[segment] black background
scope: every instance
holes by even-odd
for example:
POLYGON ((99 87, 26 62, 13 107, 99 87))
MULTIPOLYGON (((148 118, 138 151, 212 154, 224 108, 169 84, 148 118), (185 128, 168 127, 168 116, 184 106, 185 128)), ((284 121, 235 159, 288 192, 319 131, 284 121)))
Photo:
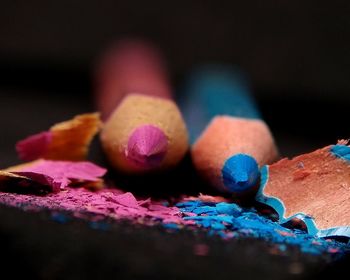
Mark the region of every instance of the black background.
MULTIPOLYGON (((139 36, 153 41, 161 47, 167 58, 171 81, 176 93, 188 70, 198 63, 211 61, 231 63, 239 66, 250 75, 252 88, 265 119, 274 133, 282 155, 291 156, 333 143, 338 139, 349 137, 348 120, 348 110, 350 102, 350 7, 348 1, 190 1, 43 1, 13 1, 0 2, 0 167, 5 167, 18 162, 14 149, 14 143, 29 134, 44 130, 56 122, 68 119, 76 114, 95 110, 92 100, 93 82, 92 74, 96 57, 111 41, 126 36, 139 36)), ((32 229, 34 224, 38 226, 61 245, 71 241, 69 226, 52 225, 44 218, 28 216, 29 224, 22 222, 28 218, 1 209, 3 234, 11 241, 8 250, 25 254, 20 260, 25 261, 31 254, 32 250, 27 248, 41 242, 32 229), (59 226, 67 238, 55 240, 56 236, 50 228, 59 226), (11 228, 6 226, 8 217, 16 217, 17 221, 11 228), (15 245, 23 238, 26 245, 15 245), (19 232, 26 232, 24 236, 19 232)), ((267 263, 258 262, 249 265, 248 258, 237 264, 239 253, 226 266, 242 266, 248 271, 240 270, 239 276, 250 271, 248 275, 258 277, 261 270, 270 277, 289 276, 287 268, 284 272, 273 267, 281 264, 281 260, 267 257, 266 249, 251 251, 248 243, 236 246, 251 258, 268 259, 267 263)), ((151 262, 147 264, 154 269, 161 255, 165 255, 167 260, 175 263, 174 276, 191 276, 191 268, 198 272, 197 267, 186 257, 188 267, 187 274, 180 269, 182 262, 177 259, 189 255, 187 249, 180 246, 182 238, 191 244, 196 241, 192 236, 174 238, 164 237, 170 245, 180 248, 177 256, 172 258, 169 252, 153 250, 150 254, 151 262)), ((90 238, 98 238, 86 227, 78 223, 72 227, 86 235, 77 250, 77 257, 82 255, 87 245, 91 255, 102 254, 106 244, 89 247, 90 238)), ((216 253, 212 260, 205 262, 205 273, 199 274, 208 277, 224 267, 216 265, 229 255, 216 253)), ((125 235, 117 233, 113 243, 122 250, 129 250, 132 246, 123 247, 125 235)), ((36 256, 44 259, 50 255, 46 246, 37 245, 36 256)), ((296 259, 309 265, 308 261, 291 251, 291 258, 282 261, 289 265, 296 259)), ((158 231, 142 230, 145 239, 150 238, 156 243, 158 231)), ((132 261, 127 263, 123 276, 133 277, 132 261)), ((146 253, 139 249, 132 258, 144 259, 146 253)), ((141 275, 153 275, 153 270, 142 270, 142 261, 139 262, 141 275)), ((57 248, 56 252, 65 262, 70 256, 57 248)), ((113 262, 106 262, 104 268, 113 267, 113 262)), ((81 263, 90 264, 91 259, 85 258, 81 263)), ((225 246, 214 245, 216 252, 225 246)), ((310 271, 318 267, 316 258, 316 266, 308 266, 310 271)), ((81 265, 77 273, 90 265, 81 265)), ((105 256, 114 256, 109 250, 105 256)), ((121 230, 117 227, 110 235, 121 230)), ((58 273, 53 270, 49 276, 58 273)), ((227 267, 226 276, 231 267, 227 267)), ((39 268, 32 264, 32 268, 39 268)))
POLYGON ((142 37, 157 43, 166 55, 172 84, 175 92, 181 94, 179 87, 188 70, 199 62, 223 62, 238 65, 250 76, 252 88, 264 116, 276 136, 282 155, 291 156, 333 143, 338 139, 349 137, 346 121, 350 97, 350 38, 350 7, 347 1, 311 1, 114 1, 41 1, 2 1, 0 5, 0 93, 1 97, 0 124, 4 129, 0 142, 1 152, 0 167, 16 162, 13 145, 17 139, 46 128, 54 123, 70 117, 77 113, 95 109, 91 101, 92 85, 92 74, 96 57, 111 41, 126 36, 142 37))

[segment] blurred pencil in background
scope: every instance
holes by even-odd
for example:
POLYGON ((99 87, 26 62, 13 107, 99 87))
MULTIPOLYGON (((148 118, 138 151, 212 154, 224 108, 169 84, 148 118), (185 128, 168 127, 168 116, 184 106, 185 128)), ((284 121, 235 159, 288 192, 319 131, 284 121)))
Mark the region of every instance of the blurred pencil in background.
POLYGON ((183 97, 180 104, 189 128, 192 158, 195 166, 201 175, 212 185, 221 191, 238 194, 249 193, 257 184, 260 177, 259 167, 276 159, 278 154, 274 140, 268 127, 261 118, 242 73, 232 67, 224 65, 205 65, 192 72, 186 84, 183 97))
POLYGON ((164 169, 174 166, 182 159, 188 148, 188 137, 185 123, 177 106, 173 100, 163 60, 161 54, 152 44, 138 40, 124 40, 116 43, 101 57, 96 74, 96 102, 105 123, 101 135, 101 142, 108 159, 114 168, 129 173, 141 173, 164 169))

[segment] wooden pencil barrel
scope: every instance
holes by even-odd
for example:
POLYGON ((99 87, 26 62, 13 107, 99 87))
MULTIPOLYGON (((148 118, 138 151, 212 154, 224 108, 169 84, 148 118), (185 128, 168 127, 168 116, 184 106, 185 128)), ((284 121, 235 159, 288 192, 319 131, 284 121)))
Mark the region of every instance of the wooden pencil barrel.
POLYGON ((161 170, 169 168, 177 164, 184 156, 188 148, 188 138, 186 126, 181 114, 172 98, 170 87, 161 53, 152 45, 143 41, 129 40, 124 40, 113 47, 103 55, 96 74, 97 85, 96 90, 97 104, 105 121, 101 136, 101 142, 108 159, 114 168, 127 173, 141 173, 161 170))

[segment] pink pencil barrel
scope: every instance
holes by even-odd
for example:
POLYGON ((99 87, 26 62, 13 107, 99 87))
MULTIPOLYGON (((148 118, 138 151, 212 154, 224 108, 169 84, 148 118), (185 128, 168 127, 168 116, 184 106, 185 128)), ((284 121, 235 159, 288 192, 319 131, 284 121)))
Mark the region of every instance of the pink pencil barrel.
POLYGON ((156 47, 149 43, 136 40, 123 40, 116 43, 103 54, 97 67, 96 76, 96 86, 95 95, 97 107, 101 113, 103 121, 107 119, 116 107, 127 94, 134 93, 139 93, 156 97, 171 98, 171 91, 168 80, 164 62, 162 56, 156 47))
POLYGON ((170 86, 162 56, 158 49, 149 43, 136 40, 124 40, 115 44, 102 56, 96 72, 96 104, 105 122, 101 134, 101 140, 104 151, 111 164, 114 168, 127 173, 143 173, 166 169, 176 165, 183 157, 188 149, 188 138, 186 126, 179 110, 172 98, 170 86))

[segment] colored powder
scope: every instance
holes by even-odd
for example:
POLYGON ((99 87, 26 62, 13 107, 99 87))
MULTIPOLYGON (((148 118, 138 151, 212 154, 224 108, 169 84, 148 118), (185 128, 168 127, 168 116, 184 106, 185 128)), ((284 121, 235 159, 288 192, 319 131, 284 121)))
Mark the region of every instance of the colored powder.
MULTIPOLYGON (((125 219, 132 222, 151 226, 160 224, 172 231, 186 228, 195 231, 205 230, 209 236, 216 235, 226 240, 244 238, 254 238, 264 240, 273 245, 274 254, 282 254, 290 246, 300 247, 301 252, 314 255, 327 253, 335 257, 339 257, 350 251, 350 244, 334 241, 336 240, 318 238, 298 229, 289 229, 272 220, 273 215, 263 216, 253 208, 243 208, 234 203, 193 200, 185 198, 174 207, 169 206, 167 202, 148 199, 137 199, 132 193, 108 188, 93 192, 84 188, 76 188, 68 187, 59 192, 42 195, 8 193, 0 192, 0 203, 30 211, 40 211, 44 209, 52 210, 52 219, 59 223, 66 223, 71 219, 63 213, 70 212, 75 217, 88 220, 90 228, 104 231, 109 229, 109 225, 105 222, 105 218, 111 218, 117 220, 125 219)), ((203 256, 208 255, 208 248, 204 246, 198 246, 194 248, 194 255, 203 256)))
POLYGON ((219 203, 205 202, 198 200, 179 202, 176 206, 184 213, 184 220, 189 221, 193 221, 200 227, 207 229, 209 235, 215 234, 220 236, 225 239, 246 237, 253 238, 262 239, 273 244, 278 244, 281 252, 286 250, 286 245, 298 246, 302 252, 316 255, 326 253, 342 255, 350 251, 350 244, 339 242, 334 240, 318 238, 298 229, 291 229, 284 227, 271 219, 271 217, 265 217, 261 215, 253 208, 241 208, 236 204, 223 202, 219 203))
POLYGON ((105 189, 93 192, 82 188, 68 188, 56 193, 51 193, 41 196, 30 194, 22 194, 6 193, 0 192, 0 203, 30 211, 39 211, 43 209, 54 210, 54 214, 53 219, 61 223, 65 222, 63 217, 57 214, 58 210, 73 212, 75 217, 82 218, 86 218, 90 219, 91 214, 97 216, 108 217, 116 219, 126 219, 137 222, 141 217, 142 223, 152 225, 159 222, 181 224, 193 224, 193 221, 186 221, 182 219, 182 215, 177 207, 164 207, 161 202, 154 202, 150 200, 137 200, 130 192, 124 193, 117 189, 105 189))

